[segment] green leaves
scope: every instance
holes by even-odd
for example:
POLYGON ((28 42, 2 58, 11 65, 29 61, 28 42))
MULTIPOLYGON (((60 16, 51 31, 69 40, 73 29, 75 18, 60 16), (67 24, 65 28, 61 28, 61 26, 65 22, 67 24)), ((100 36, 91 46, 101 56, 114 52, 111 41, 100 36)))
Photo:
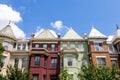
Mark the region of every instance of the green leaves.
POLYGON ((119 80, 116 76, 116 69, 114 68, 115 67, 111 68, 104 66, 99 66, 97 67, 92 64, 87 65, 89 66, 82 66, 81 70, 83 71, 81 73, 80 71, 78 75, 79 79, 80 80, 119 80))
POLYGON ((72 80, 72 75, 70 74, 68 74, 68 70, 66 66, 64 69, 63 67, 63 69, 59 75, 60 80, 72 80))

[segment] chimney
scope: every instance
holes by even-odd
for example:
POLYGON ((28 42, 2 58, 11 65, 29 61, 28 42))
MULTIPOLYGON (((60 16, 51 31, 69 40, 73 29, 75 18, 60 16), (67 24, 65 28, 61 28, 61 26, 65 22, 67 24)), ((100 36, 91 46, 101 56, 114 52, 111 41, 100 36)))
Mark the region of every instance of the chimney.
POLYGON ((33 33, 31 33, 31 38, 34 38, 35 34, 33 33))
POLYGON ((60 33, 58 33, 58 39, 60 39, 60 33))

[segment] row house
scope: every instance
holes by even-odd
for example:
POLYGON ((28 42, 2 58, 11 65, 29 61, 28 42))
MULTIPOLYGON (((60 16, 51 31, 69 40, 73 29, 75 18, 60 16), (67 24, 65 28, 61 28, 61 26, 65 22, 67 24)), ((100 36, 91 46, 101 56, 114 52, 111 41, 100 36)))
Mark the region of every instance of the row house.
POLYGON ((109 36, 108 40, 107 41, 109 48, 109 53, 112 65, 113 66, 117 68, 118 69, 120 69, 120 61, 119 63, 120 59, 120 54, 119 56, 120 52, 120 28, 117 28, 116 32, 115 32, 114 36, 109 36))
POLYGON ((40 30, 37 34, 31 34, 31 38, 27 39, 17 39, 15 36, 11 26, 9 23, 6 27, 1 30, 0 31, 0 41, 5 49, 4 53, 3 51, 2 63, 3 61, 3 66, 0 71, 0 74, 6 75, 6 72, 7 66, 11 66, 13 67, 18 64, 18 68, 27 70, 28 68, 30 71, 30 78, 34 80, 59 80, 59 76, 61 69, 62 71, 64 67, 67 67, 68 69, 68 73, 72 75, 73 80, 78 80, 77 75, 80 70, 82 65, 87 65, 89 61, 93 63, 93 64, 97 66, 102 65, 109 66, 107 67, 115 66, 118 70, 120 67, 120 28, 117 28, 117 29, 113 37, 112 36, 108 37, 100 32, 100 31, 93 27, 92 28, 89 35, 88 36, 85 34, 84 33, 83 38, 76 32, 75 32, 71 27, 63 37, 61 37, 60 34, 56 35, 56 34, 53 30, 45 29, 40 30))
POLYGON ((58 37, 54 31, 48 29, 44 29, 40 31, 39 32, 39 33, 35 35, 33 34, 31 35, 30 44, 30 63, 29 68, 30 66, 30 73, 32 79, 33 77, 33 80, 59 80, 58 76, 60 72, 60 49, 59 51, 60 47, 60 36, 58 33, 58 37))
POLYGON ((17 37, 15 37, 12 29, 10 25, 7 25, 6 27, 1 30, 0 31, 0 41, 2 44, 5 50, 3 53, 2 62, 3 62, 3 66, 0 72, 0 74, 1 72, 4 76, 6 73, 7 66, 12 66, 13 68, 16 63, 18 66, 18 68, 25 69, 28 67, 28 63, 29 55, 28 46, 29 40, 26 39, 22 40, 23 39, 19 40, 15 38, 17 37))
POLYGON ((100 65, 104 65, 110 67, 111 67, 111 63, 108 47, 107 40, 107 36, 106 36, 96 29, 97 28, 92 27, 92 28, 88 37, 89 54, 90 60, 94 65, 98 66, 100 65))
POLYGON ((60 42, 61 45, 60 50, 61 51, 60 58, 61 61, 60 62, 61 70, 66 67, 67 67, 68 71, 68 74, 71 74, 72 78, 72 80, 78 80, 78 79, 77 75, 80 70, 82 65, 86 65, 88 60, 87 53, 88 52, 87 47, 87 41, 85 40, 80 36, 71 28, 70 28, 67 33, 63 36, 60 42))

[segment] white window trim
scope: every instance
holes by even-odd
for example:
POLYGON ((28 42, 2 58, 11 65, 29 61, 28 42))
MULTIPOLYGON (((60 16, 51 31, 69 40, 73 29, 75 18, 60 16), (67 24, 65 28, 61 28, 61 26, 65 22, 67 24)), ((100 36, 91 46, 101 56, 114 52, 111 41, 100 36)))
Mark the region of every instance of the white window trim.
POLYGON ((19 50, 17 49, 18 45, 18 44, 22 45, 20 46, 20 50, 23 50, 22 47, 23 49, 23 44, 25 44, 26 46, 24 50, 25 50, 27 50, 27 44, 28 43, 17 43, 16 46, 16 50, 19 50))

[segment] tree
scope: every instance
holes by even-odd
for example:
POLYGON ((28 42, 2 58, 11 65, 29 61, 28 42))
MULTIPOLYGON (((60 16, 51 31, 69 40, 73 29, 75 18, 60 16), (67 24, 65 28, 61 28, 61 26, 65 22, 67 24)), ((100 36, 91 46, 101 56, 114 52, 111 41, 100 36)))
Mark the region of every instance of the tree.
POLYGON ((72 80, 72 75, 70 74, 68 74, 68 70, 66 66, 64 69, 63 67, 63 69, 59 75, 60 80, 72 80))
POLYGON ((14 68, 10 66, 11 67, 8 67, 7 71, 7 75, 6 76, 7 80, 29 80, 29 71, 20 69, 18 67, 16 63, 14 67, 14 68))
POLYGON ((4 48, 2 45, 2 43, 0 43, 0 69, 1 69, 3 65, 2 60, 2 54, 5 49, 4 48))
POLYGON ((110 68, 106 66, 99 66, 97 67, 92 64, 87 65, 89 66, 82 66, 81 71, 82 72, 79 72, 78 76, 79 80, 118 80, 120 79, 116 77, 116 69, 114 67, 110 68))
MULTIPOLYGON (((2 45, 2 43, 0 43, 0 72, 2 67, 3 67, 2 58, 2 54, 5 49, 4 48, 2 45)), ((6 80, 6 79, 1 73, 0 76, 0 80, 6 80)))

